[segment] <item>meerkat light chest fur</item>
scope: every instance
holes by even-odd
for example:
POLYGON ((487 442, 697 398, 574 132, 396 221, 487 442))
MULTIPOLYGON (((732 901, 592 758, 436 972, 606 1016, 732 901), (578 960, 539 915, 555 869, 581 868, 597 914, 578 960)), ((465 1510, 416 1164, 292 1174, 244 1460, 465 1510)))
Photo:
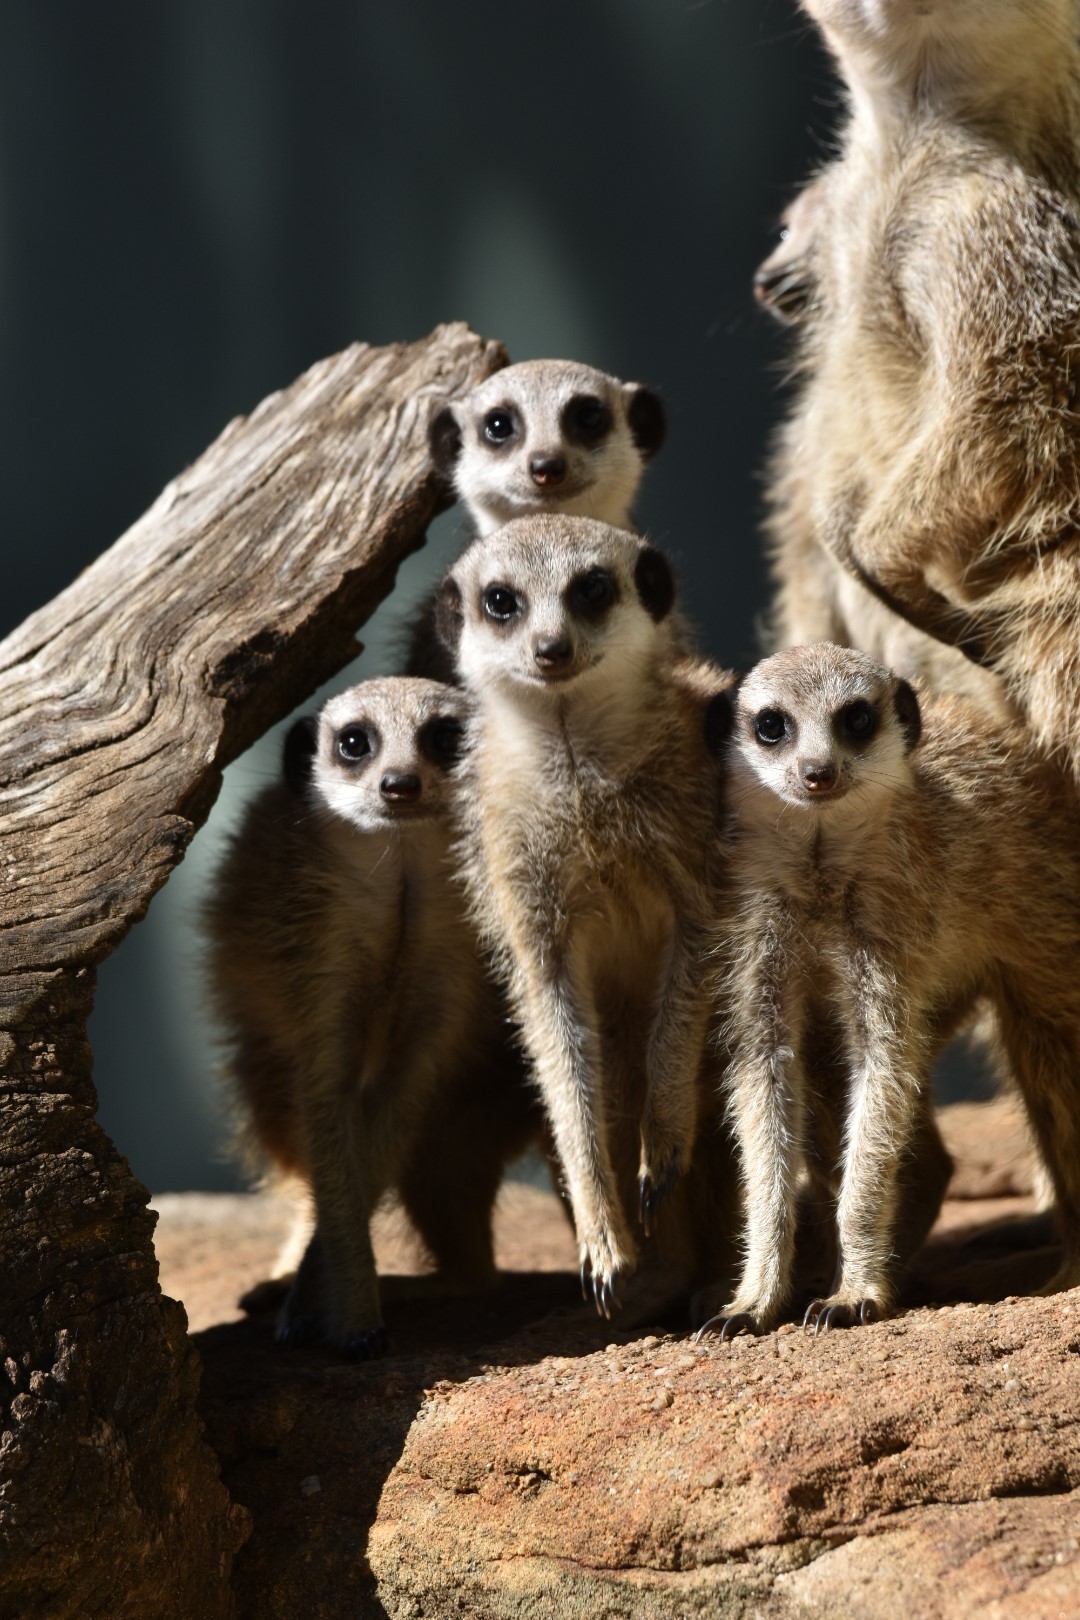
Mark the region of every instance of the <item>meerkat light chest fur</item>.
POLYGON ((802 335, 800 396, 774 460, 771 527, 779 582, 777 638, 782 644, 824 638, 860 646, 902 673, 972 697, 1000 718, 1018 710, 1028 715, 1041 740, 1080 762, 1080 722, 1070 696, 1080 672, 1075 585, 1080 478, 1073 355, 1080 332, 1080 60, 1073 0, 926 0, 804 0, 841 66, 852 103, 839 157, 814 178, 817 300, 802 335), (981 669, 944 643, 955 643, 992 666, 981 669))
POLYGON ((733 910, 717 943, 732 1054, 726 1085, 741 1153, 748 1211, 743 1281, 716 1324, 725 1332, 768 1329, 789 1300, 797 1177, 817 1106, 819 1077, 805 1071, 805 1034, 817 1008, 828 1006, 841 1033, 847 1078, 837 1215, 841 1267, 835 1292, 814 1308, 826 1327, 888 1312, 893 1303, 892 1254, 900 1168, 928 1096, 930 1064, 978 996, 988 996, 1057 1194, 1066 1257, 1052 1288, 1080 1282, 1080 989, 1074 969, 1080 947, 1080 863, 1069 782, 1039 756, 1023 727, 996 724, 971 705, 944 698, 920 706, 912 687, 858 652, 822 644, 778 653, 752 670, 738 688, 728 749, 730 809, 726 839, 733 910))
MULTIPOLYGON (((438 598, 440 629, 475 705, 462 781, 464 864, 480 928, 497 948, 548 1114, 575 1221, 583 1270, 600 1308, 609 1314, 621 1280, 633 1270, 638 1251, 628 1210, 636 1203, 642 1121, 653 1094, 679 1093, 682 1135, 666 1159, 661 1133, 641 1191, 647 1224, 656 1199, 692 1159, 708 1011, 696 953, 709 912, 707 852, 717 807, 718 768, 706 745, 709 704, 728 678, 676 657, 672 626, 674 586, 667 560, 637 536, 581 518, 523 518, 472 544, 449 576, 438 598)), ((689 1288, 697 1266, 682 1212, 668 1207, 659 1225, 671 1293, 689 1288)), ((726 1152, 716 1128, 703 1132, 709 1151, 726 1152)), ((730 1175, 703 1178, 725 1199, 730 1175)))
POLYGON ((286 777, 254 799, 222 864, 204 919, 212 994, 231 1041, 231 1067, 254 1142, 275 1165, 310 1182, 318 1226, 278 1322, 279 1340, 321 1336, 346 1355, 364 1357, 383 1349, 382 1315, 369 1232, 370 1216, 383 1193, 394 1186, 436 1258, 464 1287, 492 1281, 490 1212, 505 1161, 526 1145, 536 1125, 490 981, 449 862, 448 774, 461 740, 467 705, 460 691, 423 680, 389 679, 364 683, 329 699, 315 722, 295 726, 286 746, 286 777))

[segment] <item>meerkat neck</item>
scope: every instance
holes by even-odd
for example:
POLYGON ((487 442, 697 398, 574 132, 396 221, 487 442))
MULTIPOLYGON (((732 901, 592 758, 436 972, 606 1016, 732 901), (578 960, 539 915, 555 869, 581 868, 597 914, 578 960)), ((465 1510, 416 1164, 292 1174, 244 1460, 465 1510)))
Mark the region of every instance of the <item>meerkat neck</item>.
POLYGON ((1024 8, 1018 7, 1017 36, 990 33, 985 41, 971 35, 956 44, 914 31, 869 51, 832 41, 849 83, 852 113, 847 144, 863 144, 886 154, 915 127, 931 122, 963 124, 1021 156, 1045 151, 1050 137, 1060 144, 1062 127, 1079 127, 1080 50, 1070 31, 1054 26, 1052 19, 1022 21, 1024 8))

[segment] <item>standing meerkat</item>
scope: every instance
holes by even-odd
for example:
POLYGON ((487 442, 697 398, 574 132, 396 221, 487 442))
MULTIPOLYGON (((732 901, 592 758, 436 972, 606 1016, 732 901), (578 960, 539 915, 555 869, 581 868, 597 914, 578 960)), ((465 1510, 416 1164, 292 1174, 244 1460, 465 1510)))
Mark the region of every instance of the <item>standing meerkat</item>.
MULTIPOLYGON (((437 407, 429 428, 432 461, 468 511, 477 535, 486 535, 515 518, 536 513, 579 515, 627 528, 645 466, 661 448, 666 434, 666 413, 658 393, 638 383, 629 383, 575 361, 537 360, 508 366, 480 384, 462 399, 437 407)), ((433 598, 427 602, 411 628, 408 672, 452 681, 454 664, 435 634, 433 598)))
POLYGON ((548 1117, 575 1223, 582 1271, 599 1309, 608 1316, 638 1258, 633 1212, 638 1204, 648 1231, 657 1201, 690 1169, 659 1221, 640 1294, 656 1309, 706 1279, 710 1248, 733 1224, 731 1158, 716 1115, 714 1057, 706 1044, 709 1004, 699 954, 712 906, 708 861, 721 779, 708 739, 712 705, 730 677, 677 656, 673 578, 666 558, 636 535, 588 519, 546 516, 519 519, 471 545, 445 581, 438 598, 439 628, 475 705, 461 778, 464 868, 480 932, 496 949, 548 1117), (653 1128, 647 1115, 655 1097, 678 1115, 674 1137, 653 1128), (650 1162, 641 1163, 642 1130, 654 1144, 650 1162))
POLYGON ((285 1344, 319 1336, 351 1359, 381 1354, 385 1338, 368 1223, 381 1196, 394 1187, 451 1286, 476 1289, 494 1281, 490 1215, 505 1163, 528 1144, 539 1126, 502 1010, 449 864, 448 774, 461 742, 467 704, 461 692, 424 680, 400 678, 366 682, 330 698, 315 721, 297 722, 286 741, 284 778, 254 799, 227 851, 203 917, 211 992, 231 1047, 231 1070, 253 1144, 279 1169, 311 1184, 317 1227, 279 1317, 276 1337, 285 1344))
POLYGON ((1080 670, 1075 584, 1080 487, 1077 385, 1072 357, 1080 334, 1080 68, 1075 0, 925 0, 802 0, 841 67, 851 103, 840 156, 815 179, 818 298, 801 343, 802 388, 774 461, 770 526, 778 575, 777 638, 783 645, 825 637, 854 644, 936 690, 962 691, 998 715, 1021 711, 1040 739, 1080 769, 1080 712, 1072 698, 1080 670))
POLYGON ((759 305, 783 325, 798 326, 812 316, 819 281, 815 263, 822 206, 821 187, 812 183, 804 188, 782 212, 778 244, 759 266, 753 278, 753 291, 759 305))
MULTIPOLYGON (((756 667, 737 688, 727 749, 730 810, 726 835, 730 908, 717 941, 731 1055, 726 1084, 741 1153, 747 1216, 743 1277, 733 1297, 711 1324, 724 1334, 771 1329, 790 1300, 797 1181, 807 1149, 824 1135, 842 1147, 834 1184, 840 1267, 831 1295, 812 1304, 807 1319, 826 1328, 887 1315, 894 1303, 895 1218, 904 1159, 928 1109, 931 1062, 978 997, 988 997, 1057 1195, 1065 1259, 1047 1292, 1080 1284, 1080 851, 1076 847, 1074 801, 1068 777, 1040 756, 1024 727, 996 724, 974 706, 949 698, 928 701, 923 715, 912 687, 861 653, 820 643, 775 654, 756 667), (840 1095, 830 1094, 806 1060, 806 1034, 824 1011, 841 1033, 840 1095)), ((818 1177, 829 1170, 829 1155, 814 1152, 818 1177)))

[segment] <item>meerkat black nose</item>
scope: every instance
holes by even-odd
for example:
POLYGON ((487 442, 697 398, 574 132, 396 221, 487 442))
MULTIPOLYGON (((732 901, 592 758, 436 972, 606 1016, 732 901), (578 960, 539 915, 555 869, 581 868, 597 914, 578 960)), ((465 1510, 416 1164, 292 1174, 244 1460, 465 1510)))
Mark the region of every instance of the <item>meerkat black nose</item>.
POLYGON ((564 635, 556 638, 538 639, 534 645, 534 660, 545 673, 558 671, 565 668, 572 661, 573 647, 570 638, 564 635))
POLYGON ((534 483, 539 487, 553 487, 562 483, 566 475, 566 465, 565 458, 559 455, 538 455, 531 456, 529 463, 529 472, 534 483))
POLYGON ((380 794, 390 804, 409 804, 417 802, 421 795, 421 780, 417 774, 387 773, 380 780, 380 794))
POLYGON ((838 775, 836 765, 830 760, 800 760, 799 771, 804 786, 812 792, 822 792, 831 789, 836 783, 838 775))

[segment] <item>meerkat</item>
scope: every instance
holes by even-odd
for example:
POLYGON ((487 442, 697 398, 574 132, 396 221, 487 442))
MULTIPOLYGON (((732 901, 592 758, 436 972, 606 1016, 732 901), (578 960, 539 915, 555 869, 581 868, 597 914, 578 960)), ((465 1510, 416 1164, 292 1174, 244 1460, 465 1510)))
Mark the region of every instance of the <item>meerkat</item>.
POLYGON ((804 383, 775 461, 770 524, 780 582, 778 641, 831 638, 855 644, 938 690, 962 690, 1000 715, 1010 705, 1028 720, 1044 748, 1057 751, 1080 774, 1080 711, 1074 699, 1080 667, 1075 588, 1080 510, 1080 414, 1073 356, 1080 333, 1080 53, 1075 0, 928 0, 918 7, 895 0, 802 0, 840 65, 851 103, 840 156, 813 183, 822 203, 816 233, 819 290, 799 356, 804 383), (900 628, 898 614, 924 635, 900 628))
POLYGON ((460 691, 419 679, 391 678, 364 683, 330 698, 316 719, 296 723, 285 741, 283 778, 253 800, 223 860, 203 918, 212 998, 230 1041, 232 1077, 254 1146, 281 1172, 311 1185, 316 1226, 278 1320, 276 1338, 285 1345, 320 1337, 349 1359, 381 1355, 386 1343, 368 1222, 383 1193, 395 1189, 448 1281, 458 1288, 484 1287, 494 1279, 490 1214, 505 1164, 535 1136, 540 1121, 508 1034, 500 996, 490 978, 450 863, 449 772, 460 748, 467 707, 460 691))
POLYGON ((790 202, 781 215, 779 239, 774 249, 759 266, 753 278, 753 293, 759 305, 784 326, 798 326, 812 314, 818 281, 814 260, 817 247, 821 198, 819 187, 810 183, 790 202))
MULTIPOLYGON (((540 359, 511 365, 485 380, 461 400, 437 406, 430 423, 429 440, 433 463, 466 509, 477 535, 485 535, 517 517, 542 512, 585 516, 630 529, 631 513, 645 467, 662 447, 666 434, 666 414, 660 395, 640 383, 626 382, 578 362, 540 359)), ((454 679, 453 662, 439 641, 434 623, 435 601, 432 595, 411 627, 407 672, 448 681, 454 679)))
POLYGON ((594 520, 545 514, 517 520, 474 542, 445 580, 438 597, 438 629, 474 702, 460 784, 463 868, 480 932, 496 951, 547 1114, 577 1233, 582 1276, 602 1314, 610 1315, 639 1258, 634 1212, 653 1237, 640 1277, 642 1310, 671 1302, 705 1279, 714 1241, 722 1250, 734 1219, 730 1145, 720 1126, 700 951, 711 910, 709 850, 721 779, 708 743, 712 705, 730 677, 678 655, 672 570, 663 555, 636 535, 594 520), (682 1181, 658 1217, 656 1207, 682 1181), (652 1153, 641 1159, 645 1133, 652 1153))
POLYGON ((831 1166, 820 1140, 840 1146, 832 1177, 840 1264, 832 1292, 809 1307, 807 1321, 824 1329, 886 1316, 895 1304, 896 1211, 906 1153, 927 1118, 930 1065, 978 997, 988 997, 1055 1189, 1065 1258, 1047 1292, 1080 1284, 1080 989, 1074 968, 1080 948, 1080 864, 1072 787, 1065 773, 1040 755, 1025 727, 992 722, 978 707, 953 698, 918 700, 912 686, 859 652, 821 644, 777 652, 749 673, 734 693, 726 754, 730 806, 723 841, 731 901, 716 940, 731 1059, 725 1081, 742 1163, 747 1220, 743 1274, 733 1297, 709 1326, 723 1333, 768 1331, 790 1301, 799 1173, 808 1155, 819 1179, 831 1166), (807 1034, 824 1017, 840 1032, 839 1095, 808 1060, 807 1034))

